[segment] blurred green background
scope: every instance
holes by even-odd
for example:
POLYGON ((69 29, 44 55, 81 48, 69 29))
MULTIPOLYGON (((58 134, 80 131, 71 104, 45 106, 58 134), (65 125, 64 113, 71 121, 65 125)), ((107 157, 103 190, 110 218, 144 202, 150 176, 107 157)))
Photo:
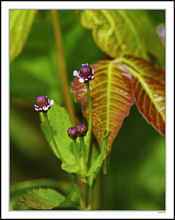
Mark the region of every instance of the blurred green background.
MULTIPOLYGON (((57 59, 57 53, 50 11, 41 10, 38 11, 30 32, 29 36, 22 52, 10 65, 10 185, 12 186, 23 181, 41 178, 50 178, 58 180, 68 180, 67 174, 61 170, 60 163, 52 152, 40 128, 40 121, 39 114, 34 109, 35 97, 42 94, 62 105, 65 104, 62 96, 57 59)), ((161 136, 152 126, 148 124, 140 113, 135 105, 133 105, 128 116, 124 121, 122 126, 113 144, 110 159, 109 167, 107 175, 100 174, 95 187, 94 196, 94 208, 104 210, 165 210, 165 137, 161 136)), ((73 70, 79 69, 82 63, 93 63, 100 60, 108 58, 97 46, 92 37, 91 30, 84 29, 78 22, 75 11, 71 10, 59 10, 58 14, 61 30, 65 57, 70 89, 73 78, 73 70)), ((165 22, 165 12, 152 10, 148 12, 155 25, 165 22)), ((76 110, 76 114, 83 122, 83 118, 80 104, 74 102, 74 106, 76 110)), ((17 204, 13 203, 13 209, 25 209, 17 204)), ((162 59, 160 64, 164 65, 164 59, 162 59)), ((71 93, 72 101, 75 95, 71 93)), ((160 63, 160 58, 156 63, 160 63)))

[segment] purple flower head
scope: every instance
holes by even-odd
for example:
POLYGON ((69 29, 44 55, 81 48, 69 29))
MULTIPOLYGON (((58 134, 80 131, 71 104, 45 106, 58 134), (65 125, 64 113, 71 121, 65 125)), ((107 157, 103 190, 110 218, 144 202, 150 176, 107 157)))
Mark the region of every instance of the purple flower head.
POLYGON ((76 129, 77 133, 77 136, 81 136, 79 137, 84 136, 85 136, 87 132, 87 127, 85 125, 81 124, 79 125, 78 125, 76 129))
POLYGON ((68 132, 69 137, 73 139, 77 138, 77 132, 75 127, 70 127, 72 128, 69 128, 67 132, 68 132))
POLYGON ((37 96, 37 97, 35 101, 35 105, 34 106, 36 111, 44 111, 44 112, 48 110, 51 106, 52 105, 54 104, 54 100, 52 100, 54 99, 50 100, 46 97, 48 96, 41 95, 37 96))
POLYGON ((79 82, 87 83, 86 82, 93 79, 94 77, 94 70, 86 63, 87 64, 82 64, 81 68, 80 69, 78 73, 76 70, 73 72, 73 75, 78 77, 79 78, 79 82))

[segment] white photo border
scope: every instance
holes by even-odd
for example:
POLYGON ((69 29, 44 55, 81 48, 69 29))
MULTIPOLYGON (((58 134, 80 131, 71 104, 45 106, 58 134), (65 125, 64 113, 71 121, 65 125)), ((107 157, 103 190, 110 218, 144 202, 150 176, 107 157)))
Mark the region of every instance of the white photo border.
POLYGON ((1 77, 1 99, 1 108, 2 112, 1 117, 2 121, 1 128, 1 134, 2 138, 1 145, 1 209, 2 211, 1 218, 18 219, 33 219, 48 219, 61 219, 70 218, 75 219, 82 218, 115 219, 129 218, 134 219, 141 218, 162 219, 173 218, 174 210, 174 123, 174 78, 174 5, 174 1, 105 1, 101 1, 99 6, 99 1, 19 1, 1 1, 1 77), (166 210, 161 212, 155 211, 86 211, 19 211, 9 211, 9 183, 10 173, 9 164, 10 140, 9 127, 10 123, 9 114, 10 93, 9 78, 10 73, 9 69, 10 64, 9 59, 9 9, 55 9, 59 10, 64 9, 143 9, 166 10, 166 210))

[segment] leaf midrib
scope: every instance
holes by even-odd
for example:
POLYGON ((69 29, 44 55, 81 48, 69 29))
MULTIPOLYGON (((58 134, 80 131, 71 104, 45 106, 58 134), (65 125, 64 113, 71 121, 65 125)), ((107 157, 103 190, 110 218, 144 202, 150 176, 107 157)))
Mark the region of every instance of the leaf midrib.
POLYGON ((110 104, 110 91, 111 87, 110 86, 111 82, 112 68, 113 63, 111 62, 110 61, 107 71, 107 76, 108 80, 107 89, 107 113, 106 111, 107 117, 107 123, 106 128, 109 133, 109 118, 110 104))

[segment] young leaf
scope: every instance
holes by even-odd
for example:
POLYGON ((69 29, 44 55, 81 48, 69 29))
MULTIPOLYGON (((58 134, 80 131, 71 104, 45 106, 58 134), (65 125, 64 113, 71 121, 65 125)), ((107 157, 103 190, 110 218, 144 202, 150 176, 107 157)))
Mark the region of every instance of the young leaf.
MULTIPOLYGON (((111 133, 108 140, 108 145, 107 149, 109 154, 111 147, 113 141, 119 130, 124 118, 128 115, 130 107, 134 103, 133 92, 133 80, 129 72, 125 70, 120 70, 116 65, 115 61, 110 61, 102 61, 95 63, 91 66, 94 71, 94 79, 90 81, 90 85, 92 104, 92 128, 95 135, 101 147, 101 135, 106 130, 111 133)), ((76 92, 75 93, 75 100, 81 103, 84 116, 88 119, 89 115, 88 102, 86 86, 84 83, 80 83, 77 77, 73 82, 72 91, 76 92)))
POLYGON ((45 210, 52 209, 55 207, 59 206, 59 204, 65 200, 65 197, 61 194, 55 190, 51 189, 47 188, 49 189, 38 188, 40 189, 27 190, 27 191, 23 196, 21 199, 21 200, 20 204, 31 208, 36 209, 45 210))
POLYGON ((160 56, 163 52, 163 47, 159 41, 158 37, 157 37, 155 28, 151 22, 145 10, 79 10, 77 12, 78 18, 82 26, 89 29, 92 29, 92 34, 95 41, 102 51, 111 57, 115 58, 124 54, 131 54, 147 58, 147 52, 149 52, 156 56, 160 56))
MULTIPOLYGON (((71 124, 69 116, 65 109, 55 103, 54 104, 49 110, 47 113, 49 122, 52 129, 52 132, 56 142, 58 148, 62 155, 64 159, 64 161, 61 161, 69 164, 75 164, 75 160, 73 152, 73 143, 72 139, 68 136, 67 131, 72 125, 71 124)), ((48 141, 51 148, 57 157, 60 158, 60 157, 57 152, 57 150, 53 144, 51 136, 44 118, 42 113, 41 116, 41 122, 42 120, 41 126, 42 130, 46 137, 47 141, 48 141)))
POLYGON ((10 10, 10 62, 12 62, 21 52, 24 46, 30 31, 32 25, 36 14, 37 10, 10 10))
POLYGON ((62 166, 62 169, 70 173, 82 173, 80 171, 80 167, 76 164, 72 164, 62 163, 61 168, 62 166))
POLYGON ((86 176, 89 176, 94 173, 99 169, 97 168, 100 168, 103 162, 107 155, 107 148, 108 138, 110 134, 110 132, 109 134, 106 130, 104 133, 104 134, 101 135, 101 150, 99 155, 94 162, 87 173, 86 176))
POLYGON ((119 59, 122 64, 121 68, 123 69, 124 67, 131 73, 134 78, 134 92, 136 104, 138 108, 147 121, 153 125, 162 135, 165 135, 165 73, 164 69, 160 68, 157 68, 154 64, 143 59, 131 56, 126 56, 120 59, 119 59))

